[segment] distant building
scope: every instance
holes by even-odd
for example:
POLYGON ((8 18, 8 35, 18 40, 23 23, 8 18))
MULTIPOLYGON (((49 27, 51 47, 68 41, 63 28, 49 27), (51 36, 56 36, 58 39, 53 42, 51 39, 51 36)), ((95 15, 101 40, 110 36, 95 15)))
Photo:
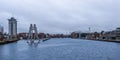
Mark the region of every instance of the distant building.
POLYGON ((17 35, 17 21, 14 17, 10 17, 12 18, 8 19, 9 33, 10 38, 16 37, 17 35))
POLYGON ((4 38, 3 33, 3 26, 0 25, 0 41, 3 40, 3 36, 4 38))
POLYGON ((115 31, 116 35, 116 39, 120 39, 120 27, 119 27, 118 28, 117 27, 115 31))
POLYGON ((28 33, 24 32, 22 33, 18 33, 17 36, 18 39, 27 39, 28 35, 27 37, 28 33))
POLYGON ((0 33, 4 33, 4 29, 3 26, 0 25, 0 33))
POLYGON ((102 34, 101 33, 99 39, 104 40, 116 40, 116 35, 114 29, 113 31, 109 31, 105 32, 102 34))
POLYGON ((71 34, 71 38, 80 38, 80 34, 79 36, 80 33, 78 32, 72 32, 71 34))
POLYGON ((46 34, 44 33, 39 33, 38 36, 40 39, 45 38, 46 38, 46 34))
POLYGON ((87 33, 86 39, 96 39, 94 40, 99 39, 100 33, 96 32, 91 32, 93 33, 87 33))
POLYGON ((86 38, 86 36, 90 33, 85 33, 77 31, 76 32, 72 32, 71 34, 71 38, 86 38))

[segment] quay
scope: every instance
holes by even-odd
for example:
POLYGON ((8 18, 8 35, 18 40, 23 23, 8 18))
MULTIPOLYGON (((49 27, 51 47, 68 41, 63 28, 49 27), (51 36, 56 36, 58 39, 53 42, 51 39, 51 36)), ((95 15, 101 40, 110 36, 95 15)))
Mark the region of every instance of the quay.
POLYGON ((0 41, 0 45, 5 44, 16 42, 19 40, 2 40, 4 41, 0 41))
POLYGON ((101 39, 87 39, 85 40, 90 40, 99 41, 110 42, 120 43, 120 40, 113 40, 101 39))

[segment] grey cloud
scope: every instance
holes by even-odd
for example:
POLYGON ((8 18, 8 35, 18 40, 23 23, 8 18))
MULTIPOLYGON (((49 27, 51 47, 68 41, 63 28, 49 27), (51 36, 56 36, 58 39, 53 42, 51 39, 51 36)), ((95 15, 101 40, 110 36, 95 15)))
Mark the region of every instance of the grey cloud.
POLYGON ((79 30, 84 31, 88 31, 88 27, 92 27, 93 31, 109 30, 114 29, 119 26, 120 26, 119 22, 120 22, 119 18, 120 12, 119 13, 120 9, 119 4, 120 1, 116 0, 112 1, 114 0, 10 0, 12 1, 6 0, 0 0, 0 18, 0 22, 2 22, 6 29, 7 27, 7 23, 6 19, 10 18, 13 14, 17 20, 18 18, 18 31, 21 32, 27 32, 29 27, 30 22, 31 23, 33 23, 37 24, 39 32, 43 32, 58 33, 62 33, 74 31, 79 30))

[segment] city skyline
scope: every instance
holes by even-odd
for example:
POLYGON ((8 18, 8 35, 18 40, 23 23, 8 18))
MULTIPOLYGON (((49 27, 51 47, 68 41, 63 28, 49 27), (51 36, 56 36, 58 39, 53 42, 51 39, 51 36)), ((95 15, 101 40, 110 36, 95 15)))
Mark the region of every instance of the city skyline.
POLYGON ((91 27, 91 30, 95 31, 108 30, 106 31, 110 30, 110 31, 115 29, 115 28, 120 26, 119 21, 120 23, 119 17, 120 13, 119 12, 120 8, 119 5, 120 1, 116 0, 112 1, 108 0, 90 0, 92 1, 86 0, 66 0, 65 1, 63 0, 43 0, 40 1, 36 0, 30 0, 32 1, 26 0, 11 0, 13 1, 5 0, 1 0, 0 3, 0 23, 4 28, 5 32, 8 32, 8 23, 7 19, 12 18, 10 17, 15 17, 17 19, 18 23, 18 32, 28 32, 29 28, 29 24, 34 23, 32 24, 37 24, 38 30, 39 32, 52 33, 68 33, 74 31, 86 31, 90 30, 87 28, 91 27))

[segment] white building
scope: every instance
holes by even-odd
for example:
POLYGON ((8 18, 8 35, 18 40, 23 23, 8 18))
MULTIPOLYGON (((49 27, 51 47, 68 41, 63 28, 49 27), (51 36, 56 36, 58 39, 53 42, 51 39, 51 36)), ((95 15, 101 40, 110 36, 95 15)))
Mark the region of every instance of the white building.
POLYGON ((10 38, 18 36, 17 35, 17 21, 14 17, 10 17, 12 18, 8 19, 9 33, 10 38))

